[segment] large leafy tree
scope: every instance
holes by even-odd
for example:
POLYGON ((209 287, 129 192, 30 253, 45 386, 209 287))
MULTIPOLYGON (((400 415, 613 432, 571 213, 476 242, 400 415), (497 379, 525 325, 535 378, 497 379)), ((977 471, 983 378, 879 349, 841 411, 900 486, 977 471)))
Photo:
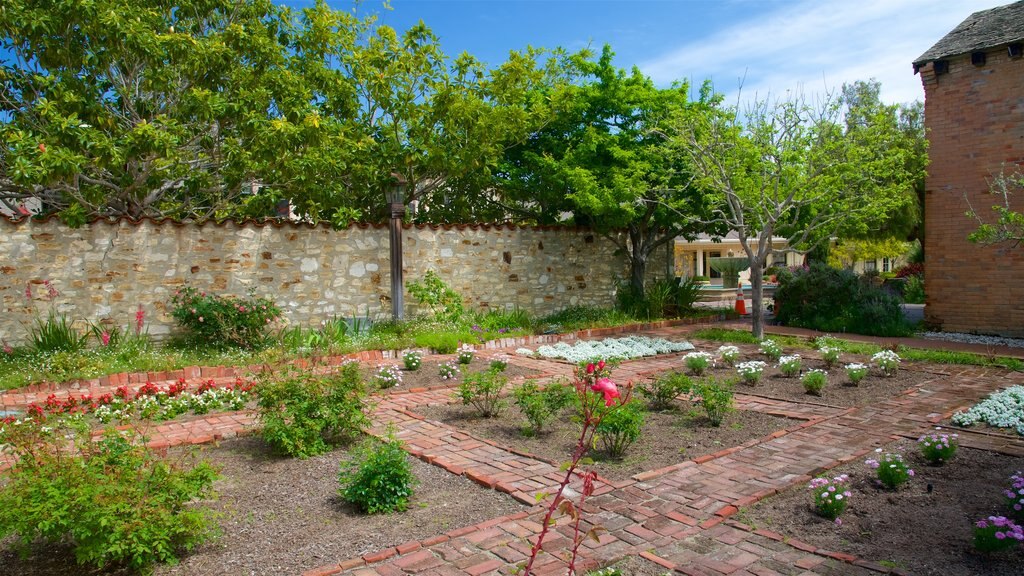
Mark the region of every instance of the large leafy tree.
POLYGON ((333 119, 348 116, 355 110, 354 90, 326 69, 323 51, 312 29, 304 29, 290 11, 263 0, 177 0, 171 3, 130 0, 11 0, 0 7, 0 29, 5 54, 0 76, 3 87, 0 108, 8 120, 0 128, 5 143, 0 152, 0 199, 10 204, 33 196, 72 221, 95 215, 161 216, 207 218, 243 203, 259 182, 288 189, 320 184, 346 162, 335 153, 348 138, 345 123, 333 119), (325 176, 312 184, 307 177, 311 172, 325 176))
POLYGON ((665 123, 679 114, 700 115, 713 111, 713 96, 706 86, 696 101, 689 100, 690 87, 685 83, 661 90, 636 68, 628 72, 612 66, 613 51, 607 45, 596 60, 579 56, 573 61, 580 76, 577 82, 558 93, 562 105, 556 118, 524 143, 508 151, 496 180, 502 205, 519 218, 545 224, 561 222, 571 213, 574 223, 592 226, 617 243, 630 260, 629 288, 643 294, 648 262, 654 252, 680 236, 694 236, 708 227, 697 218, 678 218, 679 213, 697 215, 709 213, 701 188, 694 185, 689 159, 669 153, 663 131, 665 123))
POLYGON ((331 9, 322 1, 298 13, 264 0, 12 0, 1 5, 0 130, 0 201, 12 207, 31 197, 73 222, 96 216, 163 216, 198 219, 271 214, 275 205, 286 200, 294 212, 310 220, 331 219, 340 223, 357 216, 373 217, 384 208, 382 193, 393 171, 402 173, 412 186, 412 198, 434 203, 437 218, 464 216, 448 198, 484 179, 507 145, 525 138, 549 112, 549 102, 526 99, 539 86, 559 82, 564 69, 561 55, 532 50, 512 54, 508 62, 490 71, 467 54, 453 60, 444 55, 435 36, 421 23, 401 35, 370 18, 331 9))
MULTIPOLYGON (((771 239, 776 235, 786 237, 791 248, 808 250, 840 233, 865 235, 879 229, 912 200, 911 191, 924 165, 906 162, 893 144, 900 139, 898 127, 888 122, 876 122, 868 115, 850 125, 842 120, 851 110, 840 101, 827 98, 813 103, 796 96, 787 100, 754 102, 741 116, 734 108, 723 114, 681 117, 670 134, 678 152, 692 163, 702 185, 713 192, 717 203, 711 223, 721 224, 736 232, 753 271, 762 269, 773 249, 771 239)), ((757 272, 751 275, 753 298, 753 334, 759 337, 763 335, 762 278, 757 272)))

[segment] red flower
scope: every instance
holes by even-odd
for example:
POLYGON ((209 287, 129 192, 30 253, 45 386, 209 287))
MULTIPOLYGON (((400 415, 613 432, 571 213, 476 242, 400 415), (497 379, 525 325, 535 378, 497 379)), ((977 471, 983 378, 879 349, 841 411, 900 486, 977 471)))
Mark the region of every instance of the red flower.
POLYGON ((600 370, 604 370, 606 364, 604 360, 602 360, 597 364, 597 368, 600 372, 600 370))
POLYGON ((615 399, 620 397, 616 384, 609 378, 599 378, 591 388, 593 391, 601 393, 604 398, 606 406, 611 406, 615 403, 615 399))
POLYGON ((589 374, 593 374, 595 370, 595 366, 593 363, 589 363, 586 368, 586 373, 589 374))
POLYGON ((137 336, 141 333, 144 324, 145 316, 145 312, 142 305, 139 303, 136 313, 136 325, 135 330, 137 336))

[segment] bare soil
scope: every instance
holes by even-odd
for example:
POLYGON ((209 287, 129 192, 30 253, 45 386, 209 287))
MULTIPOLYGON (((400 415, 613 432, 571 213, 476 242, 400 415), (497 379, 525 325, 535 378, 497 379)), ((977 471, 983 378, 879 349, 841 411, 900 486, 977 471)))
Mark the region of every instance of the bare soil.
POLYGON ((1020 575, 1024 564, 1024 546, 988 555, 975 552, 972 543, 974 522, 992 515, 1005 515, 1003 491, 1008 488, 1010 474, 1024 469, 1024 458, 960 447, 955 458, 943 466, 929 466, 920 455, 914 441, 902 440, 886 447, 886 451, 900 451, 916 474, 907 484, 894 491, 877 485, 875 472, 860 460, 829 471, 828 475, 849 474, 852 497, 839 525, 815 514, 811 494, 806 486, 800 486, 740 511, 735 519, 757 528, 764 528, 828 550, 848 553, 917 575, 929 576, 1020 575))
MULTIPOLYGON (((828 383, 819 395, 810 394, 804 389, 799 376, 785 377, 778 368, 769 363, 757 385, 748 385, 740 381, 735 369, 721 365, 707 371, 706 375, 722 380, 738 381, 733 390, 737 393, 760 396, 796 402, 823 404, 836 407, 863 406, 879 400, 895 396, 917 387, 936 376, 927 373, 905 369, 888 378, 873 370, 857 386, 851 385, 844 369, 841 365, 827 370, 821 361, 804 358, 801 363, 804 372, 814 369, 822 369, 828 371, 828 383)), ((689 373, 682 363, 678 371, 689 373)), ((751 356, 752 361, 759 358, 751 356)))
MULTIPOLYGON (((713 427, 699 407, 685 401, 677 401, 677 409, 660 412, 647 412, 642 434, 637 443, 628 448, 623 458, 615 459, 595 449, 588 456, 595 460, 594 468, 601 476, 613 480, 623 480, 641 472, 662 468, 759 438, 794 424, 795 420, 749 411, 737 411, 727 415, 720 427, 713 427)), ((547 461, 559 464, 569 459, 578 441, 580 428, 568 411, 553 419, 539 436, 528 436, 523 433, 527 420, 518 408, 511 404, 499 417, 483 418, 471 407, 459 405, 421 406, 411 410, 431 420, 436 420, 505 446, 534 455, 547 461)))
MULTIPOLYGON (((385 389, 386 391, 409 390, 415 388, 424 388, 440 386, 454 386, 458 384, 466 373, 485 371, 489 368, 490 359, 477 355, 468 365, 458 364, 459 372, 455 379, 447 380, 442 380, 439 374, 439 367, 444 361, 430 360, 424 360, 418 370, 406 370, 401 361, 389 361, 373 366, 363 366, 362 371, 363 377, 371 389, 376 387, 376 376, 379 366, 390 363, 401 368, 402 381, 400 385, 385 389)), ((516 365, 510 362, 503 373, 511 381, 522 378, 538 377, 542 375, 538 370, 516 365)))
MULTIPOLYGON (((191 576, 228 575, 271 575, 294 574, 414 540, 420 540, 458 528, 524 510, 524 506, 508 496, 481 487, 467 479, 414 459, 413 470, 419 482, 407 511, 369 517, 337 497, 339 463, 350 457, 346 448, 305 460, 287 459, 273 456, 258 437, 246 437, 199 449, 195 457, 207 459, 220 468, 223 478, 216 483, 217 500, 207 503, 214 512, 223 535, 183 557, 178 566, 158 566, 154 574, 191 576)), ((40 545, 24 560, 6 546, 0 547, 0 575, 74 576, 92 571, 76 565, 70 549, 40 545)), ((113 570, 107 574, 124 574, 113 570)))

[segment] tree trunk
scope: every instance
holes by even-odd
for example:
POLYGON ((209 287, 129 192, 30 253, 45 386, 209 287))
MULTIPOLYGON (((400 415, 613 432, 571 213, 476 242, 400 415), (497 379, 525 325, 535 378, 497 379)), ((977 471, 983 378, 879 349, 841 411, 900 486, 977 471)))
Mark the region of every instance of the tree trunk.
POLYGON ((762 262, 754 262, 752 258, 751 263, 752 305, 752 334, 759 339, 763 338, 764 332, 763 291, 763 278, 761 272, 762 266, 762 262))
POLYGON ((638 297, 643 297, 645 285, 646 267, 650 249, 650 242, 646 242, 645 235, 634 226, 630 226, 629 234, 630 244, 629 259, 630 257, 630 287, 638 297))

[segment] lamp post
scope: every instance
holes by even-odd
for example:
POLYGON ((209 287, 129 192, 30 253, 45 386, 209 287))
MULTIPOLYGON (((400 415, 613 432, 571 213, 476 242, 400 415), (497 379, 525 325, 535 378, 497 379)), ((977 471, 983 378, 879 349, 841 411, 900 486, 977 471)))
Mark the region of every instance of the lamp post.
POLYGON ((391 173, 393 184, 385 193, 389 205, 390 219, 389 227, 390 233, 390 266, 392 311, 394 320, 404 320, 403 280, 402 270, 403 266, 402 249, 402 223, 405 213, 405 198, 406 180, 400 173, 391 173))

